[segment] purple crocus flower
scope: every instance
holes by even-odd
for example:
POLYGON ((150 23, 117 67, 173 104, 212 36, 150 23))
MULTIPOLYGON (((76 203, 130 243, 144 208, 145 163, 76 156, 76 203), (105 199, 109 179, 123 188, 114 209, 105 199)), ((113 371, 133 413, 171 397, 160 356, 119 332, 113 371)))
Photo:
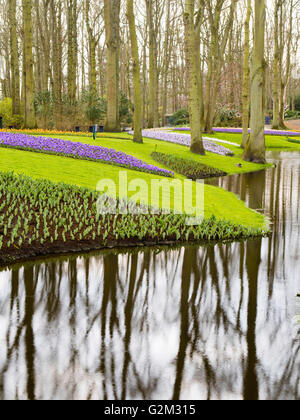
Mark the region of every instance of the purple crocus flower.
MULTIPOLYGON (((270 130, 266 129, 265 131, 265 135, 276 136, 289 136, 300 137, 300 132, 287 131, 281 130, 270 130)), ((243 129, 239 128, 213 128, 213 132, 218 133, 240 134, 244 133, 243 132, 243 129)), ((180 131, 184 132, 186 131, 190 131, 190 128, 176 128, 176 131, 180 131)), ((250 133, 251 131, 249 128, 248 132, 250 133)))
MULTIPOLYGON (((191 136, 184 134, 174 133, 166 131, 144 130, 143 133, 143 137, 165 141, 190 147, 191 143, 191 136)), ((203 139, 203 144, 206 151, 220 155, 225 156, 232 156, 234 155, 232 151, 209 140, 203 139)))
POLYGON ((54 154, 60 156, 71 157, 79 159, 91 160, 123 167, 143 172, 160 175, 161 176, 174 177, 174 173, 168 170, 157 167, 146 163, 130 155, 112 149, 75 142, 60 139, 56 139, 45 137, 36 137, 18 133, 0 133, 0 146, 4 147, 49 154, 54 154))

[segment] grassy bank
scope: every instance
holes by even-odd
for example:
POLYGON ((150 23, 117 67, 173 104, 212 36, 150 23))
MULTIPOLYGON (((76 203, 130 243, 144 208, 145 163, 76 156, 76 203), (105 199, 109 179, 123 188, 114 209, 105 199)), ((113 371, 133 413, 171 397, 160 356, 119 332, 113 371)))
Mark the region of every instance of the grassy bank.
MULTIPOLYGON (((61 182, 94 190, 100 179, 107 178, 113 180, 119 189, 119 168, 95 162, 75 160, 75 159, 57 156, 44 155, 23 151, 0 148, 0 171, 13 171, 17 174, 23 174, 38 179, 48 179, 54 182, 61 182)), ((187 147, 172 144, 159 141, 146 139, 143 145, 135 144, 130 139, 97 139, 95 143, 92 138, 83 138, 79 140, 84 143, 102 145, 106 147, 112 147, 116 150, 125 152, 141 159, 151 164, 158 164, 150 155, 154 150, 170 153, 182 158, 193 159, 228 173, 234 173, 249 172, 264 168, 263 166, 249 163, 241 168, 236 165, 240 162, 239 158, 226 157, 207 153, 206 157, 191 155, 187 147)), ((246 227, 262 228, 266 223, 264 216, 248 209, 235 195, 213 186, 205 185, 205 217, 209 218, 214 215, 218 219, 225 219, 235 224, 240 224, 246 227)), ((160 177, 149 174, 127 170, 128 183, 137 178, 144 180, 150 186, 152 180, 160 177)), ((162 206, 162 199, 154 204, 158 207, 162 206)), ((185 179, 182 175, 176 174, 176 178, 185 179)), ((76 136, 76 142, 80 139, 76 136)), ((67 135, 65 138, 71 139, 67 135)), ((147 202, 147 197, 143 197, 147 202)))
MULTIPOLYGON (((156 161, 152 158, 151 154, 155 151, 161 153, 170 154, 185 159, 192 159, 196 161, 215 168, 229 174, 245 173, 257 171, 269 166, 269 165, 264 166, 252 163, 244 162, 241 160, 242 152, 238 145, 235 147, 230 145, 228 148, 234 151, 235 157, 227 157, 211 153, 206 153, 206 156, 199 156, 191 153, 188 147, 152 139, 144 138, 144 144, 137 144, 132 142, 132 138, 126 134, 121 134, 122 138, 118 138, 116 133, 115 137, 106 137, 106 138, 98 136, 95 142, 92 137, 68 136, 53 136, 53 138, 59 138, 81 142, 85 144, 95 145, 110 148, 129 154, 149 163, 155 165, 156 161), (237 166, 242 163, 242 167, 237 166)), ((161 167, 167 168, 160 164, 161 167)))
POLYGON ((168 214, 159 213, 155 214, 135 214, 131 211, 125 215, 118 213, 101 215, 97 210, 98 193, 82 188, 61 183, 57 184, 46 180, 35 180, 29 177, 0 172, 0 264, 6 264, 36 256, 86 251, 118 246, 135 246, 207 242, 220 240, 225 241, 251 238, 262 234, 262 230, 247 227, 211 217, 203 221, 200 225, 190 226, 186 224, 186 219, 184 215, 168 214))

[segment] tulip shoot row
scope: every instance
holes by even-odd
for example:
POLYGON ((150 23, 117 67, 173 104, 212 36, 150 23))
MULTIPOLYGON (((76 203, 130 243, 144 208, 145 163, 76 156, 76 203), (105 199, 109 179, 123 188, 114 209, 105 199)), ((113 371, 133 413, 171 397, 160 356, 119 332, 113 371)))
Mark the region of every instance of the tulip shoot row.
POLYGON ((134 212, 127 214, 99 214, 96 207, 99 200, 99 193, 86 189, 61 183, 56 185, 48 180, 34 180, 23 175, 18 177, 12 173, 0 173, 0 262, 6 262, 9 255, 22 254, 27 249, 33 249, 38 254, 46 254, 48 249, 52 252, 55 245, 60 246, 60 252, 71 250, 74 244, 88 244, 90 250, 113 245, 140 244, 158 244, 170 242, 180 243, 189 242, 225 240, 232 240, 256 236, 262 234, 260 230, 250 229, 224 221, 217 220, 213 217, 196 226, 188 226, 184 215, 166 214, 161 211, 156 214, 138 214, 134 212))

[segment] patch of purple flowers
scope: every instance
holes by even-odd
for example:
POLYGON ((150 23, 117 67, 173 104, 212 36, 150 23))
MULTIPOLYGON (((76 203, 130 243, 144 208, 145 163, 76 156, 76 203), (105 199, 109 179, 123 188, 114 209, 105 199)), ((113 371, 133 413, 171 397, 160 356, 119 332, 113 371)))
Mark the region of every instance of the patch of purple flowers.
POLYGON ((100 162, 148 173, 169 177, 174 177, 174 173, 170 171, 148 164, 130 155, 112 149, 75 142, 60 139, 56 139, 44 137, 37 137, 16 133, 0 133, 0 146, 3 147, 11 148, 56 155, 100 162))
MULTIPOLYGON (((265 129, 265 135, 276 136, 291 136, 300 137, 300 132, 285 131, 275 130, 269 130, 265 129)), ((218 133, 241 134, 242 134, 243 130, 239 128, 213 128, 213 132, 218 133)), ((190 128, 186 127, 187 128, 176 128, 176 131, 180 131, 185 132, 190 131, 190 128)), ((249 130, 249 134, 251 132, 250 128, 249 130)))
MULTIPOLYGON (((165 141, 190 147, 191 143, 191 136, 185 134, 183 135, 166 131, 144 130, 143 133, 143 137, 165 141)), ((218 145, 211 141, 203 139, 203 144, 206 151, 220 155, 225 156, 232 156, 234 155, 232 151, 222 146, 218 145)))

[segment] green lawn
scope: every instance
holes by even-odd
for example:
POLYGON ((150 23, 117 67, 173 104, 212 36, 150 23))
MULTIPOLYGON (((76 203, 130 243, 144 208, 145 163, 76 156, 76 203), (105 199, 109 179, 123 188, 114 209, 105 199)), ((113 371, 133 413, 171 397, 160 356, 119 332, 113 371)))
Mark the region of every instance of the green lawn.
MULTIPOLYGON (((275 150, 282 150, 280 151, 289 150, 300 150, 300 144, 288 143, 287 137, 281 136, 266 136, 266 147, 268 151, 275 150)), ((242 142, 242 134, 222 133, 215 133, 210 135, 205 134, 204 136, 207 137, 223 140, 235 143, 239 146, 242 142)), ((241 156, 242 152, 240 148, 224 144, 223 143, 223 146, 232 150, 238 155, 241 156)), ((190 134, 190 132, 186 132, 174 131, 183 134, 190 134)), ((298 137, 293 137, 290 139, 295 139, 300 140, 300 133, 298 137)))
MULTIPOLYGON (((52 181, 65 183, 95 189, 99 180, 106 178, 112 179, 119 187, 119 172, 121 168, 105 164, 75 159, 9 149, 0 148, 0 171, 13 171, 17 174, 25 174, 34 178, 46 178, 52 181)), ((98 138, 95 143, 92 138, 70 136, 58 137, 85 143, 101 145, 131 154, 149 163, 159 166, 149 155, 155 150, 165 153, 171 153, 186 158, 192 158, 207 165, 218 168, 228 173, 250 172, 265 168, 260 165, 244 163, 242 169, 235 166, 242 161, 237 157, 224 157, 209 153, 204 157, 192 155, 187 147, 150 139, 145 139, 143 145, 133 143, 126 135, 121 135, 122 139, 114 138, 98 138)), ((205 217, 215 216, 219 219, 226 220, 249 227, 265 227, 266 221, 262 215, 248 209, 235 195, 216 187, 205 185, 205 217)), ((144 180, 149 185, 153 179, 162 178, 157 176, 128 170, 128 182, 138 178, 144 180)), ((180 179, 185 179, 181 175, 175 175, 180 179)), ((161 205, 161 202, 155 204, 161 205)))
POLYGON ((234 157, 226 157, 211 153, 207 153, 206 156, 199 156, 191 153, 188 147, 152 139, 144 138, 144 144, 137 144, 132 142, 132 138, 125 134, 115 134, 116 138, 97 138, 95 142, 92 137, 58 136, 51 136, 54 138, 59 138, 87 144, 96 145, 114 149, 134 156, 150 164, 157 166, 164 167, 163 165, 158 165, 156 161, 151 157, 151 153, 154 151, 167 154, 172 154, 187 159, 193 159, 209 166, 217 168, 229 174, 244 173, 252 172, 260 170, 271 165, 266 165, 266 166, 245 162, 241 160, 242 151, 239 147, 227 146, 236 153, 234 157), (238 164, 242 164, 242 168, 239 167, 238 164), (119 136, 123 137, 122 139, 118 138, 119 136))

